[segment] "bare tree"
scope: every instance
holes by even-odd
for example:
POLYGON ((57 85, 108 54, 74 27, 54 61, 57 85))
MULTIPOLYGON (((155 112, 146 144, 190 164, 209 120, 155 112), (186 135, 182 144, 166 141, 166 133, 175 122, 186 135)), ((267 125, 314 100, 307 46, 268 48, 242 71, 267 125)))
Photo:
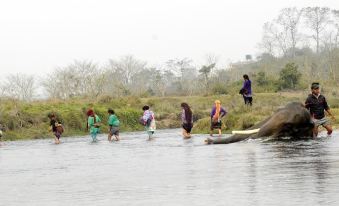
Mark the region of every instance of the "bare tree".
POLYGON ((319 51, 321 35, 330 21, 330 17, 331 11, 329 8, 325 7, 308 7, 302 10, 304 10, 304 15, 306 22, 307 27, 313 32, 313 35, 311 35, 311 38, 315 40, 316 44, 316 52, 318 55, 319 51))
POLYGON ((11 74, 6 77, 5 82, 3 86, 5 96, 6 96, 26 101, 30 101, 34 99, 36 91, 35 80, 34 76, 32 75, 18 74, 11 74))
POLYGON ((129 56, 124 56, 119 59, 115 60, 116 59, 110 59, 108 63, 105 67, 105 71, 110 80, 109 79, 110 85, 106 85, 106 87, 111 88, 111 93, 113 89, 115 93, 114 96, 127 95, 131 93, 133 78, 137 74, 144 70, 146 67, 146 62, 137 59, 132 56, 128 55, 129 56))
POLYGON ((302 14, 302 10, 299 10, 295 7, 291 8, 286 8, 282 9, 276 21, 279 24, 283 27, 285 32, 287 32, 289 41, 289 47, 291 50, 291 55, 294 59, 295 55, 295 51, 298 39, 298 34, 299 36, 298 30, 298 26, 300 22, 300 18, 302 14))
POLYGON ((166 62, 167 67, 178 76, 181 78, 182 78, 185 69, 192 67, 191 66, 192 60, 187 58, 182 58, 184 59, 171 59, 166 62))
POLYGON ((192 65, 193 60, 186 58, 182 58, 184 59, 172 59, 167 61, 166 64, 170 71, 174 73, 177 76, 179 85, 178 90, 180 90, 182 93, 190 95, 193 91, 192 84, 189 83, 196 74, 196 70, 192 65))
POLYGON ((335 47, 338 48, 339 44, 338 46, 339 42, 339 10, 332 10, 333 17, 334 21, 334 25, 336 30, 335 41, 335 47))
POLYGON ((215 54, 211 53, 209 53, 205 55, 205 61, 207 65, 216 64, 218 64, 220 57, 215 54))
POLYGON ((137 59, 130 55, 126 55, 128 56, 124 56, 118 60, 110 59, 109 62, 109 67, 112 71, 120 73, 122 78, 122 82, 124 85, 128 85, 131 81, 133 75, 142 70, 145 69, 146 64, 147 63, 137 59))
POLYGON ((273 56, 274 56, 275 52, 275 50, 278 50, 278 53, 283 54, 281 55, 286 56, 288 51, 288 36, 286 28, 284 28, 280 25, 275 22, 277 21, 272 21, 274 22, 266 22, 263 27, 263 34, 262 41, 259 45, 259 47, 263 49, 265 54, 266 53, 267 53, 273 56))
POLYGON ((75 62, 63 68, 57 68, 50 76, 46 77, 46 80, 42 82, 42 84, 48 94, 50 98, 58 98, 65 99, 78 96, 88 96, 96 98, 103 93, 105 81, 105 76, 102 70, 98 66, 98 65, 90 61, 73 61, 75 62))

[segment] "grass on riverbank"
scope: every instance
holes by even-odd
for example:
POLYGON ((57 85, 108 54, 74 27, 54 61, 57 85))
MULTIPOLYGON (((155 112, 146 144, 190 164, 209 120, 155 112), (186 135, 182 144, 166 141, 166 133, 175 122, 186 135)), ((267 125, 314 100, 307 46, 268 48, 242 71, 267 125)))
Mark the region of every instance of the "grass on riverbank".
MULTIPOLYGON (((86 126, 86 115, 85 113, 88 108, 94 108, 95 112, 99 115, 105 124, 108 117, 107 108, 113 108, 121 122, 121 132, 143 130, 143 126, 137 122, 142 114, 141 107, 146 104, 150 105, 152 109, 156 114, 157 128, 159 129, 180 127, 180 106, 181 102, 186 102, 192 107, 195 122, 193 130, 194 133, 208 133, 210 124, 209 114, 212 106, 215 99, 219 99, 228 112, 227 116, 223 120, 224 126, 223 130, 227 132, 236 129, 244 129, 264 119, 272 114, 276 109, 285 105, 291 101, 297 101, 304 102, 308 92, 293 93, 267 93, 255 94, 253 107, 248 107, 244 106, 241 95, 230 95, 212 96, 204 97, 200 96, 139 98, 133 97, 119 98, 103 97, 96 101, 85 99, 74 99, 67 101, 39 101, 28 103, 11 100, 2 100, 0 103, 0 122, 5 128, 4 140, 10 140, 44 138, 49 138, 53 135, 48 131, 49 123, 48 114, 55 112, 62 122, 65 128, 65 132, 62 136, 87 135, 86 126)), ((326 96, 333 112, 337 119, 339 118, 339 99, 334 96, 326 96)), ((107 126, 104 124, 101 129, 104 134, 107 130, 107 126)), ((338 125, 338 119, 333 125, 338 125)))

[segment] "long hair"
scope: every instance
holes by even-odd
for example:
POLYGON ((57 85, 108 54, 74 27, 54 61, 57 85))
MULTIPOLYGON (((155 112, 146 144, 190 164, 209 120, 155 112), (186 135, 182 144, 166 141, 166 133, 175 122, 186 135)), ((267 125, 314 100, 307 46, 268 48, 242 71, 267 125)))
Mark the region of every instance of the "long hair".
POLYGON ((215 113, 213 117, 215 120, 219 119, 221 108, 221 102, 218 100, 216 100, 215 103, 215 109, 216 107, 215 113))
POLYGON ((243 77, 244 79, 249 80, 249 76, 246 74, 244 74, 243 77))
POLYGON ((186 103, 181 103, 181 107, 183 108, 185 112, 185 116, 187 123, 191 123, 192 121, 192 112, 188 104, 186 103))

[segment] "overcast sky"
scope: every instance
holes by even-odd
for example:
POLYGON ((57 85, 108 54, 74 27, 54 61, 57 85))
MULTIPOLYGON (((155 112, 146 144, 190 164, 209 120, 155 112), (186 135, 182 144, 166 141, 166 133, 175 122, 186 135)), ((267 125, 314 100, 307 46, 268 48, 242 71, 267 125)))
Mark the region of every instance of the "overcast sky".
POLYGON ((256 55, 257 45, 261 38, 263 24, 275 18, 283 7, 327 6, 333 9, 339 9, 339 0, 315 0, 311 1, 303 0, 234 0, 230 1, 222 0, 54 0, 9 0, 0 2, 0 64, 1 76, 11 73, 47 73, 58 66, 64 66, 70 63, 75 59, 81 60, 86 59, 101 64, 105 63, 109 58, 117 58, 127 54, 131 54, 140 59, 147 61, 150 66, 164 64, 168 59, 188 57, 192 59, 198 64, 203 63, 204 57, 208 52, 218 55, 221 59, 222 64, 243 59, 246 54, 256 55))

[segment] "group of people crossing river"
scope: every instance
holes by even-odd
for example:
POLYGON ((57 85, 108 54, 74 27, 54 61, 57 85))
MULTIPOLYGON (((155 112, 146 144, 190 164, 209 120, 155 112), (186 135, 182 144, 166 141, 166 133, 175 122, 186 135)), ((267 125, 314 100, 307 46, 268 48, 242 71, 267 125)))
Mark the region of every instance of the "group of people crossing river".
MULTIPOLYGON (((151 140, 156 130, 155 114, 148 105, 142 106, 143 114, 139 121, 145 128, 149 140, 151 140)), ((181 103, 181 118, 183 131, 182 133, 184 138, 191 138, 191 133, 193 126, 193 115, 192 111, 190 107, 187 103, 181 103)), ((120 141, 119 131, 120 133, 120 121, 116 115, 113 109, 109 108, 107 111, 108 115, 107 126, 108 124, 108 141, 120 141)), ((218 129, 219 136, 221 136, 221 127, 222 125, 221 118, 225 116, 227 113, 225 109, 221 107, 221 102, 218 100, 216 100, 211 112, 211 130, 210 135, 213 136, 213 130, 218 129)), ((95 113, 93 109, 89 109, 86 114, 87 114, 87 131, 89 131, 91 137, 93 142, 96 142, 98 133, 100 133, 100 128, 102 125, 102 121, 100 117, 95 113)), ((64 130, 63 126, 60 121, 57 120, 56 115, 52 114, 49 115, 50 121, 50 131, 54 133, 55 144, 60 144, 60 138, 64 130)))
MULTIPOLYGON (((318 131, 318 127, 322 126, 327 130, 327 134, 331 136, 332 128, 329 119, 326 118, 325 111, 335 120, 335 118, 332 114, 325 98, 320 92, 320 87, 319 83, 311 83, 311 93, 307 98, 304 105, 310 112, 314 125, 314 129, 313 133, 316 138, 318 131)), ((222 121, 221 120, 227 113, 226 109, 221 106, 221 100, 215 100, 215 101, 210 114, 210 136, 213 136, 214 130, 218 129, 218 135, 221 136, 222 121)), ((191 108, 187 103, 183 102, 181 105, 181 110, 182 134, 184 138, 191 138, 191 133, 193 126, 193 114, 191 108)), ((149 105, 142 106, 143 114, 139 121, 145 128, 149 139, 152 139, 156 129, 155 113, 151 110, 149 105)), ((109 108, 107 111, 108 115, 107 126, 108 124, 108 141, 119 141, 120 139, 119 132, 120 134, 120 122, 113 109, 109 108)), ((97 141, 97 134, 99 133, 102 122, 101 118, 95 113, 93 109, 89 109, 87 112, 87 128, 93 141, 97 141)), ((55 143, 59 145, 61 136, 64 131, 64 127, 54 114, 49 115, 50 121, 50 129, 54 135, 55 143)), ((252 96, 251 81, 247 74, 243 75, 244 81, 243 86, 239 92, 243 96, 245 105, 252 106, 253 97, 252 96)), ((3 134, 0 127, 0 141, 3 134)))

